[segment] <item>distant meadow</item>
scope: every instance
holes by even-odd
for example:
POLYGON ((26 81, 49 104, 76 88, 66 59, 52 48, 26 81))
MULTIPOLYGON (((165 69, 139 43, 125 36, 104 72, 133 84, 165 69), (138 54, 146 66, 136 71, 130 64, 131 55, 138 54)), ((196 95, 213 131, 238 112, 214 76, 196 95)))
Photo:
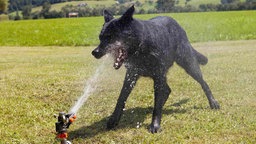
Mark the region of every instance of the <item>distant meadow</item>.
MULTIPOLYGON (((103 22, 103 17, 88 17, 86 18, 70 18, 43 20, 35 20, 13 21, 5 21, 0 23, 0 45, 13 46, 90 46, 99 44, 98 36, 104 21, 103 22)), ((256 19, 256 11, 241 11, 235 12, 215 12, 193 13, 182 13, 160 14, 135 15, 136 18, 146 20, 160 15, 164 15, 172 17, 182 25, 186 32, 191 42, 223 41, 228 40, 243 40, 256 39, 256 25, 255 27, 256 19)))

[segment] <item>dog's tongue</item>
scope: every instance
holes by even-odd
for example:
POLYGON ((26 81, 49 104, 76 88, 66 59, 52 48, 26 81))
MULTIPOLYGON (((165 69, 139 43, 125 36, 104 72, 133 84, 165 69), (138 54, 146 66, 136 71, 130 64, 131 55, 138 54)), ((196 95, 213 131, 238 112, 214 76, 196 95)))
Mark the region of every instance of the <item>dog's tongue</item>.
POLYGON ((118 52, 118 56, 115 60, 114 65, 113 67, 116 69, 119 69, 122 65, 124 61, 125 57, 125 55, 122 49, 119 49, 118 52))

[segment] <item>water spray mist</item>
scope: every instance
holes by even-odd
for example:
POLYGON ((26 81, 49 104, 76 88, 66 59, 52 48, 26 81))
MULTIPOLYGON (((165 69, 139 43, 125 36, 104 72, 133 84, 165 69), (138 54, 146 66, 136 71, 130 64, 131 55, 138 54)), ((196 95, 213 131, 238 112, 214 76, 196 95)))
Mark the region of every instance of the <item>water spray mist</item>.
POLYGON ((98 78, 98 77, 102 70, 104 65, 104 61, 96 70, 96 71, 93 76, 89 78, 86 82, 86 84, 83 93, 79 98, 77 101, 71 108, 67 114, 63 112, 60 112, 58 116, 56 116, 58 120, 55 124, 56 127, 57 137, 58 138, 61 140, 61 144, 71 144, 71 142, 67 140, 68 134, 67 135, 67 130, 76 118, 76 114, 81 107, 87 100, 90 95, 94 92, 97 86, 98 78))

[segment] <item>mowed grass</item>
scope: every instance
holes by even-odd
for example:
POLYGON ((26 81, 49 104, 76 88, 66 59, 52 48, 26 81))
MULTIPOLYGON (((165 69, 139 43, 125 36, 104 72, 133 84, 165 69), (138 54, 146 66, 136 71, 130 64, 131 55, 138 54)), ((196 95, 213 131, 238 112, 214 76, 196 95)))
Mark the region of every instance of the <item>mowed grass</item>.
POLYGON ((95 44, 99 41, 97 39, 100 29, 99 24, 101 23, 102 19, 99 17, 94 18, 90 17, 91 18, 71 19, 64 19, 42 20, 34 20, 20 21, 16 22, 14 21, 4 22, 0 23, 0 45, 19 46, 47 46, 56 45, 60 46, 71 45, 83 45, 81 46, 95 44))
POLYGON ((94 59, 89 52, 95 47, 59 47, 55 46, 47 47, 16 47, 4 46, 0 47, 0 95, 1 99, 0 104, 1 111, 0 132, 1 143, 60 143, 55 138, 55 125, 56 119, 52 116, 60 111, 68 111, 82 93, 86 81, 94 74, 96 69, 103 63, 103 70, 97 80, 97 88, 77 114, 78 117, 75 123, 69 128, 69 138, 74 144, 97 143, 256 143, 256 96, 256 56, 256 40, 238 41, 194 43, 194 47, 209 58, 209 63, 201 68, 205 79, 211 88, 216 99, 220 102, 221 110, 212 110, 210 109, 206 98, 200 86, 179 67, 175 65, 171 68, 168 74, 168 83, 173 90, 163 110, 162 127, 162 132, 154 135, 148 132, 148 127, 151 121, 153 101, 153 81, 147 78, 141 78, 126 103, 126 109, 118 127, 114 130, 110 131, 105 130, 108 117, 112 112, 114 108, 121 88, 125 70, 123 67, 117 71, 112 68, 113 60, 106 57, 100 60, 94 59))
MULTIPOLYGON (((88 18, 55 19, 49 20, 37 20, 15 21, 6 21, 0 23, 0 46, 73 46, 81 46, 96 45, 99 43, 98 36, 103 24, 103 17, 90 17, 88 18)), ((256 11, 240 11, 238 12, 216 12, 194 13, 184 13, 162 14, 140 15, 134 16, 137 18, 146 20, 156 16, 164 15, 172 17, 179 22, 186 31, 191 42, 201 42, 225 40, 243 40, 256 39, 256 25, 255 27, 256 19, 256 11)))

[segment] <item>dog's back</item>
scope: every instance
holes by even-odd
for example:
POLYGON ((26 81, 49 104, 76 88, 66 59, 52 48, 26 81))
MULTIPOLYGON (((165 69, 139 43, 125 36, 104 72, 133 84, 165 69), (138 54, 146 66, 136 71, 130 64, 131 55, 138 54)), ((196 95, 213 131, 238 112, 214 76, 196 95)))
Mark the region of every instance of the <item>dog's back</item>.
POLYGON ((187 35, 183 28, 173 19, 169 17, 163 16, 159 16, 146 21, 136 20, 144 27, 137 32, 142 33, 140 36, 141 44, 139 49, 142 49, 142 51, 147 51, 152 53, 162 59, 165 66, 170 67, 173 63, 173 61, 175 61, 179 64, 180 62, 186 58, 187 58, 189 62, 191 60, 190 58, 196 59, 199 64, 205 65, 208 61, 208 59, 203 55, 196 51, 191 45, 187 37, 187 35))

